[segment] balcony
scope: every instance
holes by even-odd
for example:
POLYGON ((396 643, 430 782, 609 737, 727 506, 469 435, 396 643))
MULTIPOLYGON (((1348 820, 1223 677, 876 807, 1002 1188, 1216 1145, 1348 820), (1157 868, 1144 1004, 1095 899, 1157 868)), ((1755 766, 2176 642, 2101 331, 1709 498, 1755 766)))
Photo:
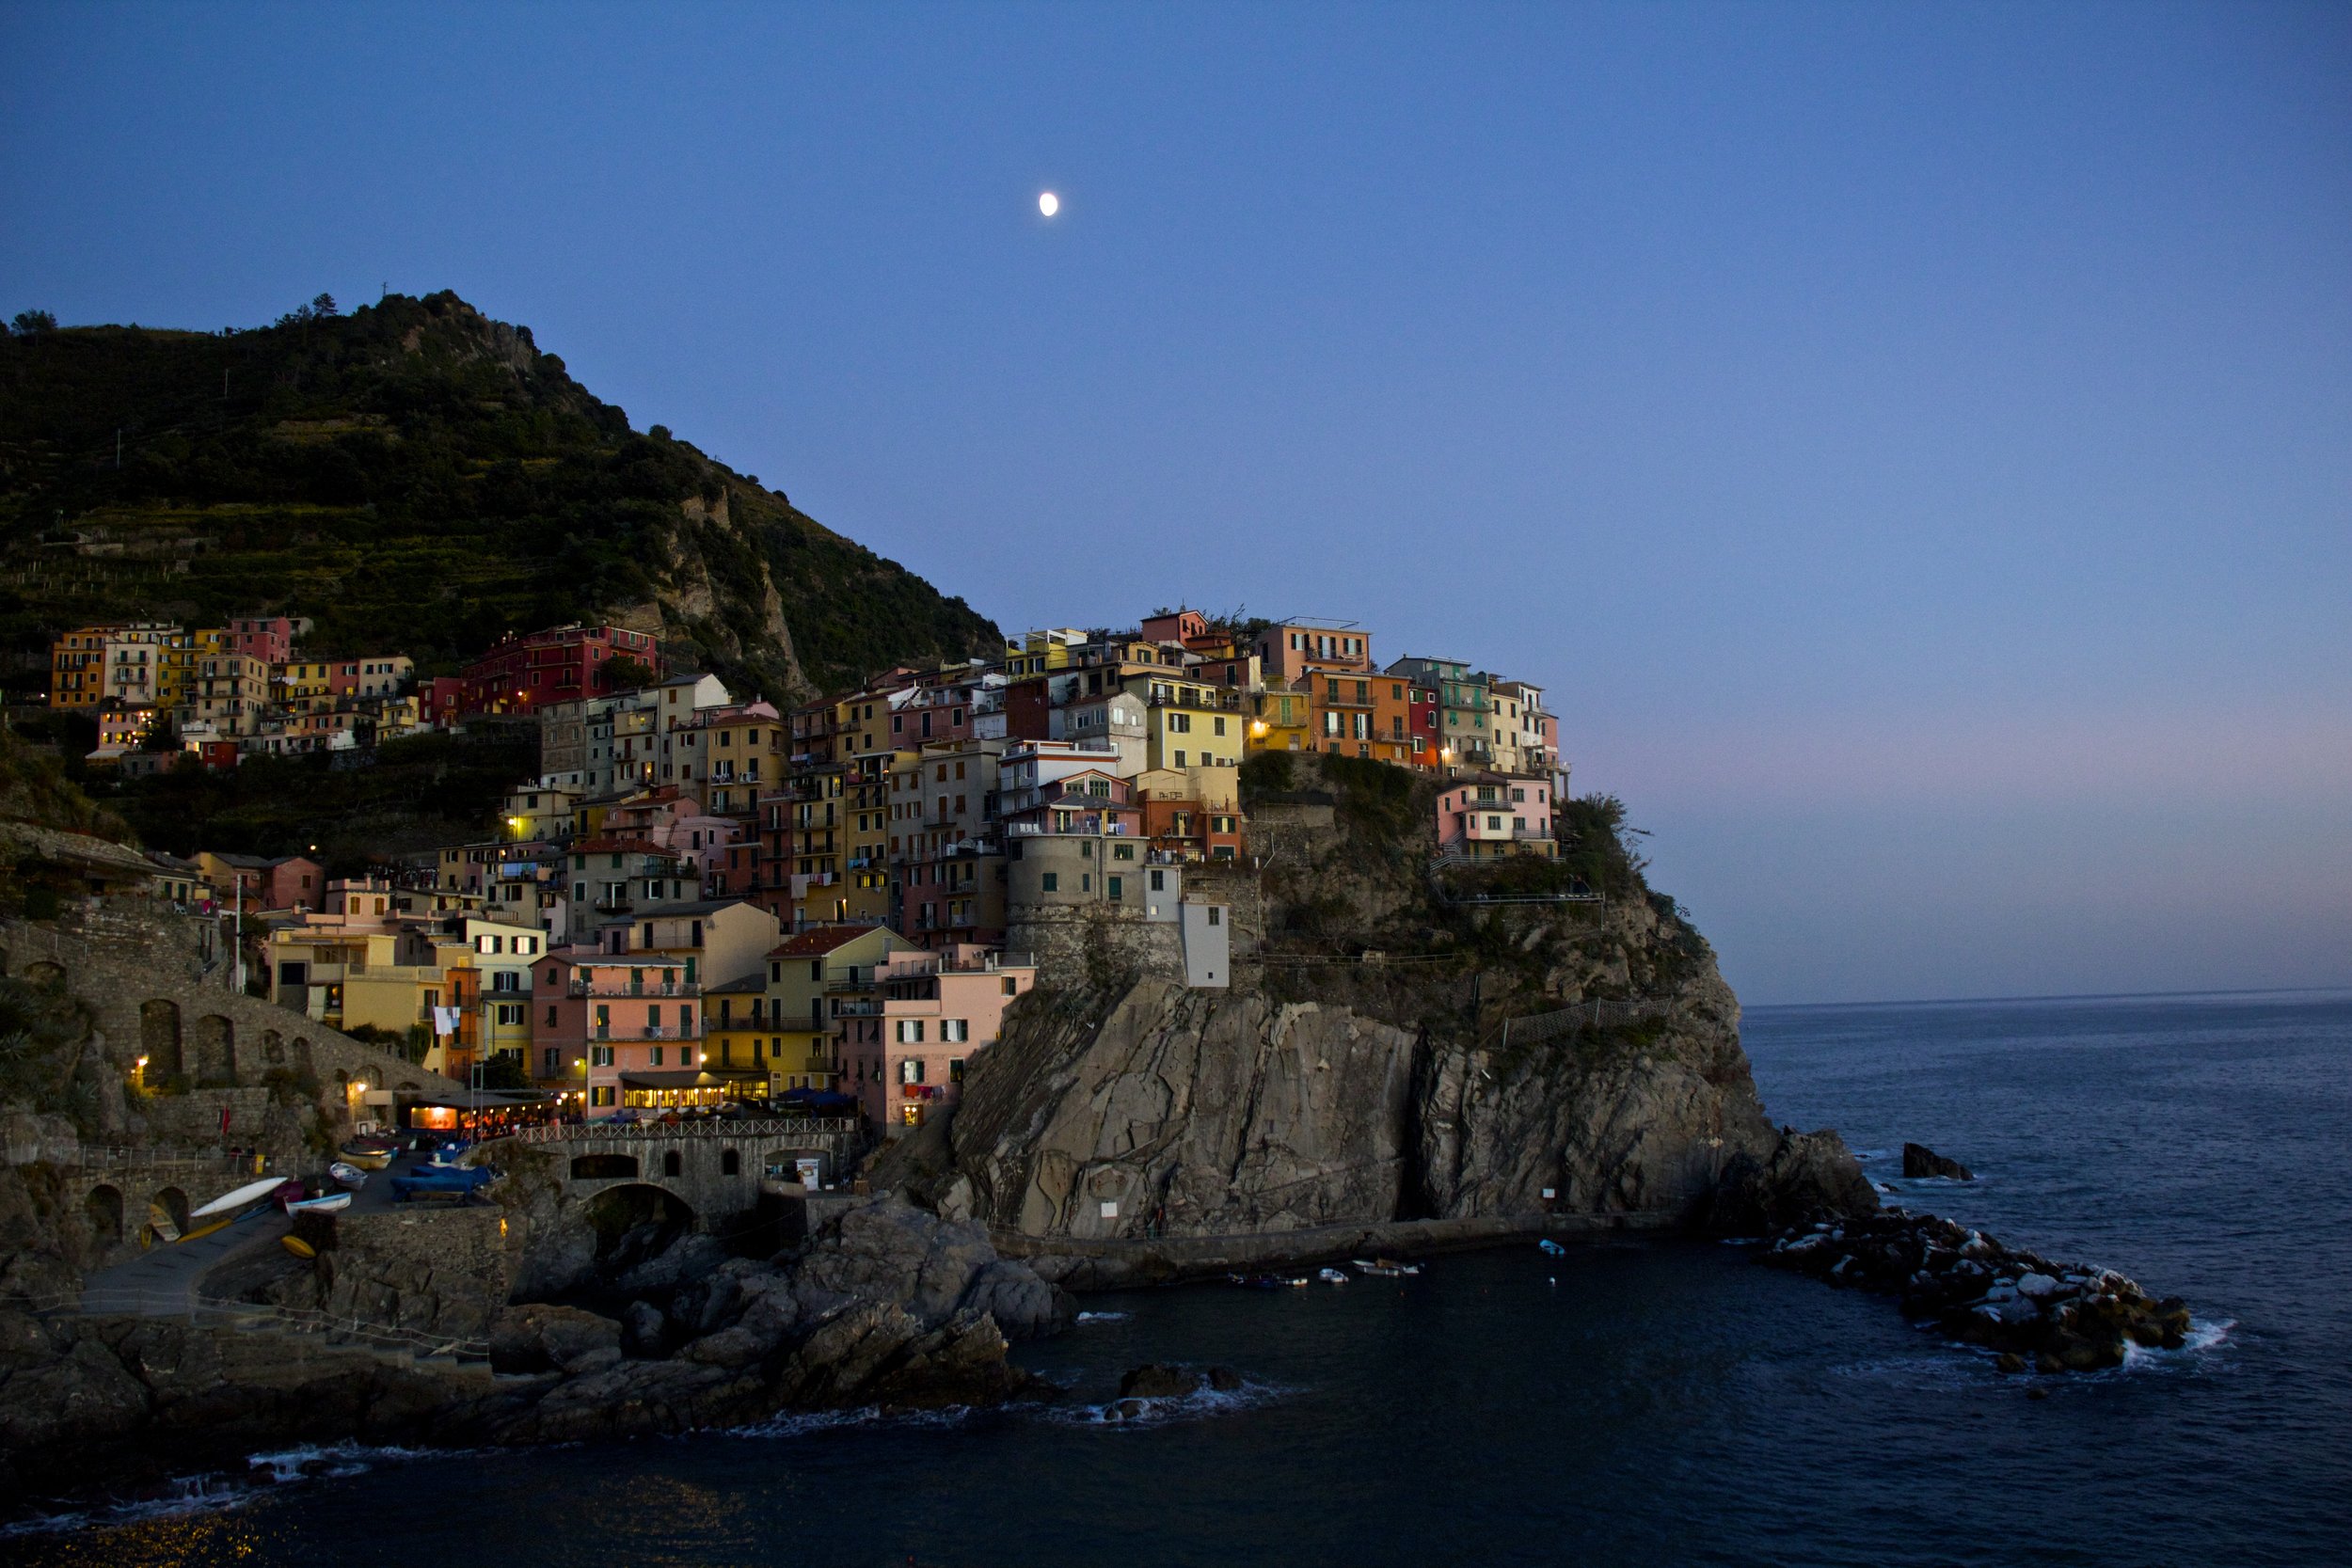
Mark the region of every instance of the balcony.
POLYGON ((835 1018, 877 1018, 883 1015, 883 1004, 878 1000, 846 1000, 834 999, 831 1005, 831 1015, 835 1018))
POLYGON ((698 983, 689 981, 668 982, 597 982, 574 980, 565 989, 566 994, 573 997, 697 997, 702 990, 698 983))
POLYGON ((598 1025, 592 1029, 590 1038, 597 1042, 621 1042, 700 1040, 700 1032, 676 1025, 617 1024, 598 1025))

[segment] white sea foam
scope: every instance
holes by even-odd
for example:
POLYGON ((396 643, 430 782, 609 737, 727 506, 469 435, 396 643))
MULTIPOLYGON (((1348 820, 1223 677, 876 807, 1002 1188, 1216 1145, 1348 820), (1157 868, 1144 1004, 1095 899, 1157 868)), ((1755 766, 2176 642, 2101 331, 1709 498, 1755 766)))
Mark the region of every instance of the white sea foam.
POLYGON ((1134 1315, 1130 1312, 1117 1311, 1080 1311, 1073 1322, 1080 1324, 1109 1323, 1126 1321, 1134 1315))
POLYGON ((121 1527, 155 1519, 241 1509, 285 1487, 314 1480, 342 1479, 362 1474, 382 1465, 458 1456, 472 1450, 373 1447, 349 1442, 332 1445, 309 1445, 248 1455, 249 1469, 268 1472, 266 1483, 245 1476, 213 1473, 176 1479, 161 1496, 100 1504, 39 1515, 0 1528, 0 1538, 121 1527))
POLYGON ((1115 1399, 1092 1404, 1065 1404, 1035 1407, 1025 1414, 1056 1425, 1105 1430, 1127 1430, 1165 1426, 1178 1422, 1237 1415, 1277 1401, 1295 1390, 1271 1384, 1246 1379, 1240 1388, 1224 1392, 1204 1386, 1187 1395, 1137 1400, 1141 1414, 1126 1417, 1106 1417, 1106 1409, 1120 1402, 1115 1399))
POLYGON ((950 1406, 933 1410, 885 1410, 879 1406, 871 1405, 847 1410, 785 1413, 755 1423, 725 1429, 726 1435, 753 1438, 800 1438, 850 1428, 879 1427, 906 1428, 947 1428, 962 1424, 974 1413, 969 1406, 950 1406))

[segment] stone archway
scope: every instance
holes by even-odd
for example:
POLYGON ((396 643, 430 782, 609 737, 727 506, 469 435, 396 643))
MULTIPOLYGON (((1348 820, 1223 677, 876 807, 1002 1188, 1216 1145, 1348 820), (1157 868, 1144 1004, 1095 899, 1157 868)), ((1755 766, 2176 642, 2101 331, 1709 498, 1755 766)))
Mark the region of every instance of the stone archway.
POLYGON ((740 1171, 740 1154, 734 1147, 722 1149, 721 1162, 721 1175, 729 1177, 738 1176, 740 1171))
POLYGON ((287 1054, 281 1036, 275 1029, 264 1029, 262 1037, 262 1057, 268 1067, 282 1067, 286 1064, 287 1054))
POLYGON ((595 1233, 598 1271, 615 1275, 663 1251, 696 1227, 694 1211, 682 1199, 665 1188, 644 1183, 628 1183, 600 1191, 584 1207, 584 1216, 595 1233))
POLYGON ((114 1185, 102 1183, 91 1190, 85 1201, 85 1217, 93 1240, 102 1248, 114 1246, 123 1239, 123 1201, 121 1192, 114 1185))
POLYGON ((674 1148, 664 1152, 662 1159, 662 1175, 669 1179, 677 1179, 683 1175, 682 1167, 683 1164, 681 1151, 674 1148))
POLYGON ((42 987, 64 987, 66 975, 63 967, 57 963, 43 960, 34 962, 26 967, 24 977, 28 984, 42 987))
POLYGON ((151 999, 140 1004, 139 1053, 149 1059, 145 1070, 151 1080, 174 1076, 183 1071, 181 1033, 181 1013, 176 1003, 162 999, 151 999))
POLYGON ((197 1021, 195 1039, 198 1085, 202 1087, 234 1087, 237 1083, 233 1023, 226 1016, 209 1013, 197 1021))
POLYGON ((605 1153, 576 1155, 571 1162, 571 1180, 590 1180, 636 1179, 640 1173, 639 1164, 635 1156, 605 1153))

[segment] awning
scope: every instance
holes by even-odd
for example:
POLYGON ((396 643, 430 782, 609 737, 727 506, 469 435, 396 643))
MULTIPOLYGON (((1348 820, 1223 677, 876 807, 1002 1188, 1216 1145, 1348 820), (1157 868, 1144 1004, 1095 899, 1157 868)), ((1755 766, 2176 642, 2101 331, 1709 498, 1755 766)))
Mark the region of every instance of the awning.
POLYGON ((641 1089, 672 1089, 710 1088, 723 1086, 723 1081, 706 1072, 691 1069, 667 1071, 638 1071, 621 1073, 619 1081, 623 1087, 641 1089))

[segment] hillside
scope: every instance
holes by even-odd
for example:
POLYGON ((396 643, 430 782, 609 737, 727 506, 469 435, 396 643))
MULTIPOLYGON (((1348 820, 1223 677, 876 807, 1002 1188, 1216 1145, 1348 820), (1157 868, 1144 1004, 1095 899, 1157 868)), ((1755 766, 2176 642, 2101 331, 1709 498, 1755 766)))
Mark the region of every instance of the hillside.
POLYGON ((450 672, 505 632, 603 618, 671 640, 682 657, 778 700, 799 700, 900 661, 991 651, 997 629, 963 603, 811 519, 776 493, 655 427, 642 434, 535 346, 529 329, 490 320, 448 292, 223 335, 102 325, 0 337, 0 645, 15 662, 10 686, 39 689, 47 640, 61 628, 104 619, 155 617, 210 626, 241 611, 310 615, 318 624, 306 647, 331 653, 409 652, 423 674, 450 672))

